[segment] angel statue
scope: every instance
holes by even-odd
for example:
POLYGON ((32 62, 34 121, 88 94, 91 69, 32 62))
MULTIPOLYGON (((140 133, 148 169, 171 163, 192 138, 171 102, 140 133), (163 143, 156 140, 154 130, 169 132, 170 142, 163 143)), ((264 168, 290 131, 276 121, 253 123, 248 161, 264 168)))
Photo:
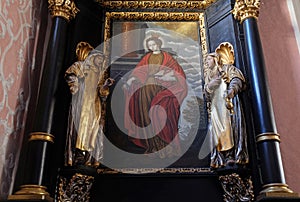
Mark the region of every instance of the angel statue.
POLYGON ((65 166, 84 165, 98 167, 103 156, 103 125, 103 114, 105 106, 105 101, 109 93, 109 87, 113 84, 114 80, 110 78, 104 79, 106 75, 106 70, 103 66, 104 55, 85 42, 79 42, 76 48, 76 53, 78 60, 67 69, 65 73, 65 78, 72 95, 72 99, 69 114, 67 137, 65 156, 65 166))
POLYGON ((205 59, 205 68, 204 72, 205 84, 204 86, 208 107, 209 122, 208 127, 208 135, 211 139, 212 146, 211 155, 211 161, 210 166, 213 168, 219 168, 238 165, 244 165, 248 163, 249 159, 247 148, 247 136, 244 116, 240 100, 238 94, 245 89, 246 85, 245 79, 241 71, 233 65, 234 61, 234 52, 233 47, 229 42, 224 42, 219 45, 214 52, 207 55, 205 59))

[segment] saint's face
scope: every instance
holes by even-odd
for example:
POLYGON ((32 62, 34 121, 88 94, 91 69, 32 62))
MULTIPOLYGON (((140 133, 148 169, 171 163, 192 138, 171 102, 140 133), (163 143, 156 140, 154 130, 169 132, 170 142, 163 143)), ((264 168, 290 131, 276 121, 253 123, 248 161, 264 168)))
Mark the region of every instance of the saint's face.
POLYGON ((207 56, 206 61, 205 60, 206 65, 210 68, 214 67, 215 63, 214 62, 214 58, 211 56, 207 56))
POLYGON ((153 52, 161 50, 160 49, 159 45, 154 41, 150 40, 149 42, 148 40, 148 48, 153 52))

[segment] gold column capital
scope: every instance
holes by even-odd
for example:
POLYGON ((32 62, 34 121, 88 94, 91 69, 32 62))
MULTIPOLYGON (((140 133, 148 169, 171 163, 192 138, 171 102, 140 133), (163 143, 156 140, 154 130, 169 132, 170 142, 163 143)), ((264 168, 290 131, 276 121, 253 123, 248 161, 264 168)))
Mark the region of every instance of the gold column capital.
POLYGON ((239 21, 241 24, 245 19, 249 18, 253 18, 257 19, 259 15, 260 4, 260 0, 236 0, 234 7, 232 11, 233 14, 235 19, 239 21))
POLYGON ((74 2, 74 0, 48 0, 48 8, 52 17, 62 17, 69 21, 73 18, 75 18, 76 15, 79 11, 74 2))

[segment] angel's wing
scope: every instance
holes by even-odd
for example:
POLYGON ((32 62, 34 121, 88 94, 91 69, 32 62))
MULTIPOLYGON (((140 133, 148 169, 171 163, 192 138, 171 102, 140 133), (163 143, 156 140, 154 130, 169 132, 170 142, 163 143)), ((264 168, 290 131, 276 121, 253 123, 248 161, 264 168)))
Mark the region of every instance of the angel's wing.
POLYGON ((86 59, 90 52, 94 49, 89 43, 85 42, 79 42, 76 47, 76 54, 79 61, 82 61, 86 59))
POLYGON ((222 42, 215 50, 215 52, 219 55, 221 64, 227 64, 232 65, 234 62, 235 57, 234 56, 234 49, 231 43, 227 42, 222 42))

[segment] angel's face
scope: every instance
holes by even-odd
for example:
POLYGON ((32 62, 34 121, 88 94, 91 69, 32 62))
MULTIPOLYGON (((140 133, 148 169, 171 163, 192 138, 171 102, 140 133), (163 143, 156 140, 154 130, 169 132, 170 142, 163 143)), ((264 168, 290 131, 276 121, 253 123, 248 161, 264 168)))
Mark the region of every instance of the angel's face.
POLYGON ((215 62, 213 57, 209 55, 210 56, 207 56, 205 63, 209 68, 211 68, 215 66, 215 62))
POLYGON ((95 55, 93 59, 93 62, 96 67, 99 68, 101 67, 103 62, 103 58, 102 55, 95 55))

